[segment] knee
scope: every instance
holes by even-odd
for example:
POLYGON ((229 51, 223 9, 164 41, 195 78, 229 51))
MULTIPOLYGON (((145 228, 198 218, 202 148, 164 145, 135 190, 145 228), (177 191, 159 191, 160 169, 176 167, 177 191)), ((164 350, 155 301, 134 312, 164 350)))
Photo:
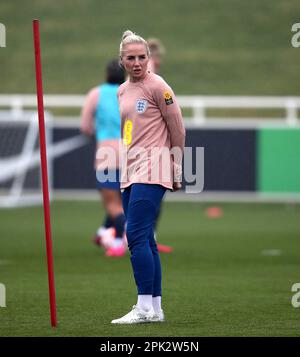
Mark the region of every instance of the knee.
POLYGON ((137 228, 133 225, 127 222, 126 233, 128 243, 128 247, 131 251, 133 247, 137 249, 142 248, 147 244, 148 244, 147 235, 145 234, 145 230, 141 228, 137 228))
POLYGON ((131 250, 133 246, 137 244, 137 230, 132 227, 132 225, 127 223, 126 230, 126 234, 128 245, 129 250, 131 250))
POLYGON ((158 254, 158 250, 156 242, 155 242, 153 238, 153 241, 150 241, 150 247, 153 254, 158 254))

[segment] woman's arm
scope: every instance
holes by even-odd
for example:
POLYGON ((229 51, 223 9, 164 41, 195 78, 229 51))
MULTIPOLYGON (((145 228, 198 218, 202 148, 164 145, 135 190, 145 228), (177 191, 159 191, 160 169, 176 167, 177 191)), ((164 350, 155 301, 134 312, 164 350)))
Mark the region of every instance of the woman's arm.
POLYGON ((178 153, 173 155, 174 161, 174 183, 173 187, 175 191, 181 187, 182 175, 182 158, 184 149, 185 141, 185 130, 182 116, 181 111, 175 96, 171 88, 167 84, 162 84, 156 91, 156 101, 161 111, 163 117, 166 122, 168 129, 170 137, 171 145, 171 149, 174 153, 178 153))
POLYGON ((81 116, 80 131, 84 134, 91 136, 94 134, 94 116, 99 98, 99 88, 97 87, 90 90, 86 97, 84 105, 82 109, 81 116))

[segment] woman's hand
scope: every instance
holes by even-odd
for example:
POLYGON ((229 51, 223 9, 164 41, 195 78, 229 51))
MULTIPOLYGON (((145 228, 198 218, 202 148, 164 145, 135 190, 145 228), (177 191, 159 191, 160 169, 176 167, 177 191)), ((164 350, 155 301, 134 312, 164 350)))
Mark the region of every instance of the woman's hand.
POLYGON ((181 189, 182 185, 180 182, 174 182, 173 185, 173 190, 174 192, 180 189, 181 189))

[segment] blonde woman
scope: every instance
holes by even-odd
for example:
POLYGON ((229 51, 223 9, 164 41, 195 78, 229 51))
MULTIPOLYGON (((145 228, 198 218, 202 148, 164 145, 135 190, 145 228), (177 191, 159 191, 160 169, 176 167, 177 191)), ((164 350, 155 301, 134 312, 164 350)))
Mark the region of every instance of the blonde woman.
POLYGON ((118 319, 112 320, 112 324, 133 324, 138 323, 164 321, 164 315, 161 304, 161 265, 156 243, 154 237, 154 229, 155 223, 162 199, 167 189, 174 191, 181 187, 181 163, 185 137, 185 132, 181 112, 174 94, 169 85, 159 76, 149 71, 148 66, 150 53, 146 40, 130 31, 126 31, 123 35, 120 47, 120 62, 127 72, 128 80, 119 87, 118 96, 121 119, 121 129, 123 146, 121 174, 121 183, 122 201, 127 224, 126 232, 132 267, 138 294, 137 303, 128 314, 118 319), (181 155, 170 155, 173 149, 181 155))

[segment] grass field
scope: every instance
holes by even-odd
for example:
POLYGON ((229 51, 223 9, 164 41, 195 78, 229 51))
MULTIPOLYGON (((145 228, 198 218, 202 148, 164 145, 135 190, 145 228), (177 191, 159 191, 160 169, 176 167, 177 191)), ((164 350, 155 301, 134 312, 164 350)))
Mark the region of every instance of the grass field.
POLYGON ((136 294, 128 256, 121 259, 106 258, 98 247, 92 245, 90 239, 103 213, 96 202, 59 201, 52 204, 52 217, 59 328, 55 329, 50 327, 42 208, 0 210, 0 282, 6 285, 7 295, 7 308, 0 308, 0 336, 299 336, 300 309, 293 308, 291 304, 291 285, 299 280, 300 205, 266 204, 221 204, 225 215, 217 219, 206 218, 205 211, 207 204, 191 203, 165 203, 158 233, 161 242, 175 246, 174 253, 162 256, 164 307, 167 321, 163 324, 128 326, 112 326, 110 320, 125 314, 136 301, 136 294), (279 249, 282 254, 277 256, 262 255, 262 250, 279 249))
POLYGON ((109 1, 101 0, 69 1, 63 0, 56 2, 49 0, 11 1, 5 0, 0 2, 0 22, 6 25, 7 48, 0 48, 1 82, 0 93, 35 93, 35 88, 32 31, 32 19, 37 18, 41 21, 41 31, 43 66, 44 90, 46 94, 85 93, 104 78, 104 66, 108 60, 118 55, 118 48, 123 31, 129 28, 145 37, 156 36, 162 40, 167 50, 167 57, 161 73, 173 87, 176 93, 187 95, 195 94, 228 95, 300 95, 300 84, 297 74, 299 72, 300 50, 291 46, 292 35, 291 28, 293 24, 299 22, 300 0, 184 0, 171 0, 157 1, 147 0, 109 1))

